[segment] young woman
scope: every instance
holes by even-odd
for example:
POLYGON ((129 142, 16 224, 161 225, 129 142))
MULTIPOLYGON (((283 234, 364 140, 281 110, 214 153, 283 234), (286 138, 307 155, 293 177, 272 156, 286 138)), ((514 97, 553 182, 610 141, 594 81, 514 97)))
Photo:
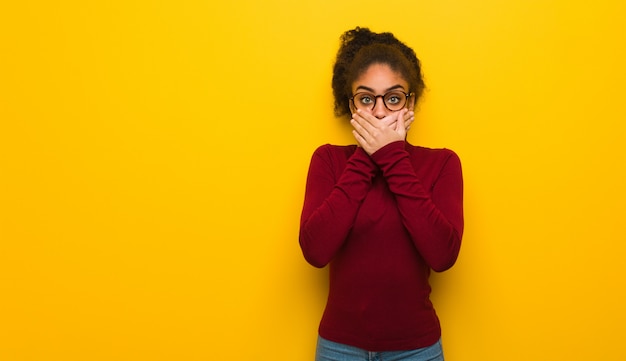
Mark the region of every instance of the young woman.
POLYGON ((414 51, 390 33, 375 33, 366 28, 357 28, 343 33, 335 64, 332 82, 336 115, 349 117, 357 145, 344 146, 323 145, 314 152, 309 169, 300 230, 300 245, 305 259, 316 268, 330 264, 330 288, 326 307, 320 324, 316 360, 443 360, 440 323, 429 297, 431 289, 428 281, 431 270, 441 272, 451 267, 457 259, 463 230, 463 188, 460 160, 453 151, 446 149, 432 149, 411 145, 404 139, 414 118, 414 108, 424 88, 420 65, 414 51))

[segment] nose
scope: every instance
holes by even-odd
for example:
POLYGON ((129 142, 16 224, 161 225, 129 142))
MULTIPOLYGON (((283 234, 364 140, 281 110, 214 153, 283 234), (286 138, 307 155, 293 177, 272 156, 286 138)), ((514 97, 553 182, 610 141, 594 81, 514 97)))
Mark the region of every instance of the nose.
POLYGON ((384 100, 382 96, 377 96, 376 99, 374 106, 372 110, 372 114, 379 119, 381 119, 388 115, 388 110, 384 104, 384 100))

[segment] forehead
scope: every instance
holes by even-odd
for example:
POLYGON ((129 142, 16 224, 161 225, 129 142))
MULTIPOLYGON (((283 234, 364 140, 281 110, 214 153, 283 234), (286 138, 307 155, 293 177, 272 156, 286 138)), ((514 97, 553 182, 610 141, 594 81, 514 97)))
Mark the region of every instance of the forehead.
POLYGON ((352 85, 352 91, 354 92, 358 90, 370 90, 376 92, 376 93, 385 92, 390 89, 399 86, 406 90, 408 89, 408 83, 400 73, 392 70, 387 64, 372 64, 361 74, 355 80, 352 85))

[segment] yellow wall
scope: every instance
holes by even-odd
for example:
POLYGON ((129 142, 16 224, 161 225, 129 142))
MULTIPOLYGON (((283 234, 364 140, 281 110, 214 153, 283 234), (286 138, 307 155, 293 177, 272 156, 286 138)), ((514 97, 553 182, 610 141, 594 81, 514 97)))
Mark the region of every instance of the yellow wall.
POLYGON ((623 343, 626 332, 626 238, 623 231, 626 197, 626 113, 624 104, 626 77, 626 4, 622 1, 521 0, 423 1, 196 1, 4 1, 0 7, 0 360, 310 360, 326 291, 326 273, 304 263, 296 240, 309 156, 320 143, 352 143, 348 128, 333 118, 329 83, 332 62, 341 32, 357 25, 391 31, 414 47, 422 60, 429 89, 408 139, 414 143, 455 149, 462 158, 466 185, 466 232, 459 262, 451 271, 433 276, 434 296, 444 329, 444 348, 449 360, 626 360, 623 343))

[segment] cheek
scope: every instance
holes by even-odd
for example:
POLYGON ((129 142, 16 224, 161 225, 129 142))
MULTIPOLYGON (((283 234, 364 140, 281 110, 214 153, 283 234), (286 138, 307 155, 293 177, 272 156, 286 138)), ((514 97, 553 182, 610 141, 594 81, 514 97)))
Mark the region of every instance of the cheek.
POLYGON ((356 110, 353 106, 351 102, 349 104, 349 109, 351 114, 354 114, 356 110))

